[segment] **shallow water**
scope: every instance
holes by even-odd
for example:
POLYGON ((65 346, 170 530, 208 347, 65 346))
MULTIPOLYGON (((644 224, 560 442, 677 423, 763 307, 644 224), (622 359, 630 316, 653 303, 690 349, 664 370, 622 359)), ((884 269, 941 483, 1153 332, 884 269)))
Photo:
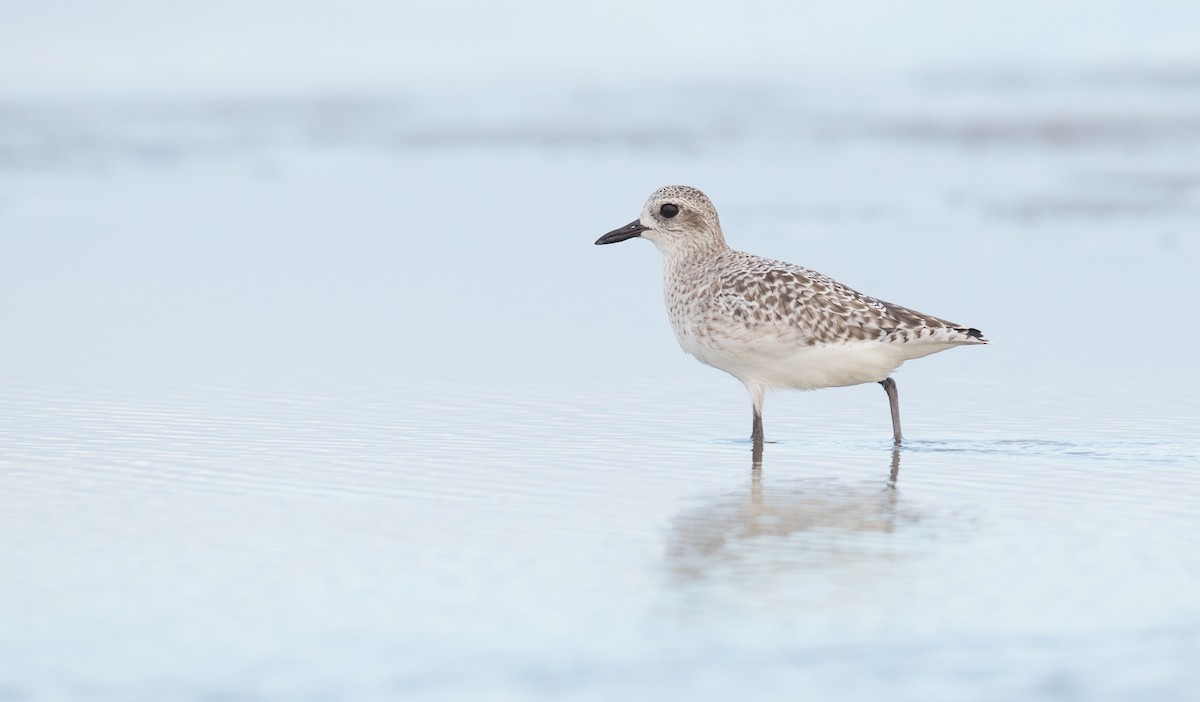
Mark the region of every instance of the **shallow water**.
POLYGON ((636 95, 651 107, 634 121, 612 101, 565 95, 524 113, 476 97, 478 109, 448 125, 462 105, 433 96, 346 101, 61 105, 11 102, 0 113, 0 316, 0 569, 0 699, 911 699, 1188 699, 1200 683, 1199 398, 1189 306, 1200 292, 1200 102, 1168 85, 1131 81, 1123 87, 905 83, 875 103, 849 95, 729 94, 636 95), (897 373, 908 444, 893 451, 885 396, 875 385, 768 398, 764 466, 751 470, 748 401, 738 383, 679 354, 662 312, 657 253, 643 241, 596 249, 596 236, 633 218, 651 189, 686 181, 710 192, 734 246, 812 266, 869 293, 983 329, 994 343, 915 361, 897 373))

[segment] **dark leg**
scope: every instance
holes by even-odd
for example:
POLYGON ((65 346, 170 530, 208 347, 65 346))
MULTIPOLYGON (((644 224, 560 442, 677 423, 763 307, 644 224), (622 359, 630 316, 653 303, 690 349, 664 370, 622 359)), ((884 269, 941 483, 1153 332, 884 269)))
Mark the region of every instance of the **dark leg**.
POLYGON ((752 451, 753 461, 755 465, 761 464, 763 449, 764 437, 761 412, 756 407, 754 411, 752 433, 751 437, 753 445, 752 451))
POLYGON ((879 383, 884 387, 888 395, 892 420, 895 445, 900 445, 902 441, 898 402, 898 396, 895 381, 889 377, 879 383))

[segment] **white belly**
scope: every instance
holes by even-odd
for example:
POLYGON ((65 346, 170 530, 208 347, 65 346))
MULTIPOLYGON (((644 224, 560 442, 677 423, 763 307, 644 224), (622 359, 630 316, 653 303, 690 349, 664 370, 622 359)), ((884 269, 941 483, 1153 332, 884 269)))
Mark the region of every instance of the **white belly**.
POLYGON ((859 341, 841 344, 799 345, 792 339, 759 339, 756 343, 712 344, 693 338, 680 338, 681 347, 703 363, 724 370, 745 383, 773 389, 798 389, 802 390, 853 385, 884 380, 906 360, 923 356, 950 348, 954 344, 906 344, 859 341))

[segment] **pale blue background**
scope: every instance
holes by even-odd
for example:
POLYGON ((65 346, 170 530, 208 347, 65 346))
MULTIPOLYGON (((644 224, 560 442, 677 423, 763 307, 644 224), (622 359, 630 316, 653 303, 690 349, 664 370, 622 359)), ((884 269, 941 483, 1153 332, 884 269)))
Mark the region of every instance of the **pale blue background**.
POLYGON ((1200 5, 1162 2, 525 4, 6 2, 0 14, 0 700, 1189 700, 1200 687, 1197 333, 1191 310, 1200 292, 1200 5), (885 396, 875 385, 769 398, 764 468, 750 471, 748 401, 736 382, 681 355, 662 313, 658 253, 643 241, 597 249, 595 237, 634 218, 653 188, 682 181, 713 196, 732 245, 816 268, 866 292, 983 329, 995 343, 915 361, 897 374, 909 443, 893 455, 885 396))

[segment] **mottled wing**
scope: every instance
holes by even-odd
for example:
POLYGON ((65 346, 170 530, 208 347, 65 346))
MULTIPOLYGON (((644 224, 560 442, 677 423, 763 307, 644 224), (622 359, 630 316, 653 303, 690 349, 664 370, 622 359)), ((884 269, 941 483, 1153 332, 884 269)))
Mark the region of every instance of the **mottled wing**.
POLYGON ((746 322, 776 326, 788 325, 798 332, 806 344, 838 343, 873 340, 888 343, 924 342, 929 343, 987 343, 979 330, 954 323, 865 295, 815 271, 791 264, 741 254, 747 258, 742 261, 733 284, 744 302, 746 322))

